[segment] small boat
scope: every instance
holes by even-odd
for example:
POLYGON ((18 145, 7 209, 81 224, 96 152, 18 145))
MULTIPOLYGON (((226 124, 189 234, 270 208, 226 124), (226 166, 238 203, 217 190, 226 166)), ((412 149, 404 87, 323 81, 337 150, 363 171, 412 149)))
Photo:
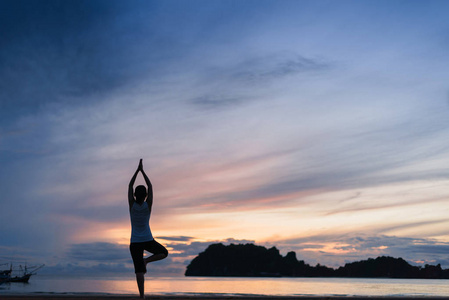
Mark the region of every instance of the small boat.
POLYGON ((27 267, 26 264, 23 268, 20 264, 20 269, 21 275, 12 277, 12 263, 9 270, 4 270, 0 271, 0 284, 7 282, 15 282, 28 283, 29 280, 31 276, 36 274, 35 272, 44 266, 44 265, 37 266, 33 267, 27 267))
POLYGON ((17 276, 9 278, 8 282, 17 282, 28 283, 29 280, 32 274, 33 275, 37 273, 25 273, 25 274, 21 276, 17 276))
POLYGON ((23 273, 21 276, 18 276, 12 277, 7 281, 11 282, 15 282, 28 283, 29 279, 30 279, 31 275, 35 275, 37 270, 38 270, 45 266, 43 265, 31 267, 27 267, 26 264, 23 269, 21 265, 20 268, 23 273), (31 269, 31 271, 28 270, 31 269))

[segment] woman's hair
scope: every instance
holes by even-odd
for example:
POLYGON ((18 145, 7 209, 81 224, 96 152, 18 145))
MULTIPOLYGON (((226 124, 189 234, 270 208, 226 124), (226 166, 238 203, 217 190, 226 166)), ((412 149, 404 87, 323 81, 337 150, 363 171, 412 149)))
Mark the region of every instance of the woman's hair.
POLYGON ((145 186, 141 185, 140 185, 135 188, 135 193, 133 194, 137 197, 135 198, 145 198, 147 195, 147 191, 145 186))

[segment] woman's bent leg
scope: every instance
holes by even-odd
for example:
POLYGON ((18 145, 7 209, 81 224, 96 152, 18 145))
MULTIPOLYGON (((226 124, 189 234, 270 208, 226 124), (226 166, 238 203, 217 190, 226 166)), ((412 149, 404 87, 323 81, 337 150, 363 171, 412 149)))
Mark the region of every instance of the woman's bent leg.
POLYGON ((167 254, 163 253, 158 253, 160 254, 155 254, 151 256, 144 259, 145 265, 151 262, 152 262, 156 261, 161 260, 167 257, 167 254))
POLYGON ((145 245, 145 250, 146 250, 154 255, 152 255, 144 259, 145 265, 145 267, 148 263, 164 259, 168 256, 168 252, 166 248, 155 240, 152 240, 145 245))

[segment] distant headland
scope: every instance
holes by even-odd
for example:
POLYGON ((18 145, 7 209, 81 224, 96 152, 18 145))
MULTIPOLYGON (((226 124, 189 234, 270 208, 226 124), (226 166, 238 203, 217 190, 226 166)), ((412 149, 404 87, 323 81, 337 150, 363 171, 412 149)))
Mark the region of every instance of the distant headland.
POLYGON ((412 266, 403 259, 383 256, 345 264, 346 265, 337 269, 327 267, 322 265, 310 266, 302 260, 298 261, 295 252, 290 252, 285 256, 280 255, 279 250, 274 247, 269 249, 252 244, 233 244, 226 246, 220 243, 210 245, 206 250, 193 259, 186 269, 185 276, 211 276, 234 277, 350 277, 373 278, 411 278, 434 279, 449 279, 449 269, 442 269, 440 264, 436 265, 412 266))

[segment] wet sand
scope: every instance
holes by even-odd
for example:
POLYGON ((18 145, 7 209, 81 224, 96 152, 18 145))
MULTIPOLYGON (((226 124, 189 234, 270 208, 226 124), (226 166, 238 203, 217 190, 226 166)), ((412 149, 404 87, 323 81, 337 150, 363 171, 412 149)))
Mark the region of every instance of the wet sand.
MULTIPOLYGON (((448 297, 433 297, 411 296, 405 297, 399 296, 395 297, 391 296, 365 296, 367 297, 359 296, 224 296, 206 296, 178 296, 166 295, 162 296, 154 295, 156 296, 147 295, 145 299, 154 300, 293 300, 295 299, 302 300, 380 300, 436 300, 449 299, 448 297)), ((120 299, 139 299, 138 295, 81 295, 56 295, 52 294, 48 295, 0 295, 0 299, 23 300, 42 300, 46 299, 57 300, 59 299, 64 300, 78 300, 82 299, 93 300, 106 300, 111 299, 115 300, 120 299)))

